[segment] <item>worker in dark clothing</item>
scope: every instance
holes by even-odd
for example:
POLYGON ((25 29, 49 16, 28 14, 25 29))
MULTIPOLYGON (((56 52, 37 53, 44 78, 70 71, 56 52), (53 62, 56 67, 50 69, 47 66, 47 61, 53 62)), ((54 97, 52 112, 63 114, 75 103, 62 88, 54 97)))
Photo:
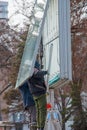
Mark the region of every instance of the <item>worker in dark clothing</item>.
MULTIPOLYGON (((35 103, 32 95, 29 89, 29 85, 27 81, 24 83, 24 84, 19 87, 20 92, 23 98, 23 101, 24 109, 28 111, 30 115, 30 124, 35 124, 36 122, 36 112, 35 103)), ((37 130, 33 128, 32 128, 32 130, 37 130)))
POLYGON ((40 69, 40 65, 36 60, 34 68, 34 72, 31 78, 29 78, 30 86, 29 85, 30 89, 30 90, 33 96, 35 103, 36 109, 36 113, 37 127, 38 130, 44 130, 45 123, 46 117, 46 111, 47 113, 46 106, 47 102, 46 101, 46 87, 44 77, 47 73, 47 71, 41 71, 40 69))

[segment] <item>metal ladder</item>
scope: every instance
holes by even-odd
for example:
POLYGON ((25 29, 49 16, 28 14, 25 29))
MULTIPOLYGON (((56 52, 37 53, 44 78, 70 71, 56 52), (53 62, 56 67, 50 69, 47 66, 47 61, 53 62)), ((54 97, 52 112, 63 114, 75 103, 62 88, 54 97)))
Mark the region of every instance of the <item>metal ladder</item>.
POLYGON ((33 11, 31 19, 31 23, 29 29, 26 42, 22 58, 20 66, 18 75, 15 88, 17 88, 21 85, 32 75, 33 71, 33 69, 35 62, 38 51, 39 46, 41 38, 43 28, 45 19, 46 16, 49 3, 49 0, 35 0, 34 4, 33 11))
MULTIPOLYGON (((50 89, 50 103, 51 101, 52 108, 48 109, 47 111, 47 115, 46 119, 45 126, 44 130, 62 130, 62 117, 58 109, 59 108, 55 108, 54 101, 54 89, 50 89)), ((48 101, 49 101, 49 100, 48 99, 48 101)))

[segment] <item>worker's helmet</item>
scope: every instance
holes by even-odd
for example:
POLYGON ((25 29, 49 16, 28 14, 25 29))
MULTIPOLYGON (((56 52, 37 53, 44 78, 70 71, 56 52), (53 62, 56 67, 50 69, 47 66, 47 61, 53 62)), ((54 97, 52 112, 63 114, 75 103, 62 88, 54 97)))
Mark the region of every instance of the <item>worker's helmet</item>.
POLYGON ((34 69, 35 68, 39 70, 40 69, 40 65, 38 61, 35 61, 34 69))

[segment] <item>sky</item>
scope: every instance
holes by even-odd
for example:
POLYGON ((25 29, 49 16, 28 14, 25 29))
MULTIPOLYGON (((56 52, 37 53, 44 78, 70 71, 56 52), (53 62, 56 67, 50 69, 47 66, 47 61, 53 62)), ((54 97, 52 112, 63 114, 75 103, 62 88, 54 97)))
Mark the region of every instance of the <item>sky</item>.
POLYGON ((14 13, 16 9, 15 4, 15 0, 5 0, 3 1, 8 1, 8 18, 10 19, 9 24, 12 25, 19 24, 21 22, 19 21, 23 21, 22 20, 21 14, 19 17, 19 15, 15 15, 13 16, 14 13), (14 17, 11 17, 12 16, 14 17))
MULTIPOLYGON (((10 25, 14 25, 18 23, 20 23, 21 17, 22 16, 18 16, 10 17, 14 14, 15 10, 15 3, 14 5, 15 0, 0 0, 0 1, 4 1, 8 2, 8 18, 10 19, 9 22, 10 25)), ((21 0, 17 0, 19 1, 21 0)))
MULTIPOLYGON (((13 17, 11 17, 14 13, 16 9, 16 7, 15 0, 1 0, 3 1, 7 1, 8 3, 8 17, 10 20, 10 22, 9 23, 13 25, 21 23, 20 24, 20 27, 22 25, 23 17, 22 15, 16 15, 13 17)), ((21 3, 21 0, 18 0, 19 3, 21 3)), ((34 0, 29 0, 29 2, 30 2, 34 0)), ((27 1, 28 0, 26 0, 26 1, 27 1)))
MULTIPOLYGON (((20 27, 22 25, 23 21, 23 16, 21 15, 14 15, 13 17, 14 12, 16 11, 16 7, 15 0, 0 0, 1 1, 7 1, 8 3, 8 12, 9 24, 12 25, 19 24, 20 22, 20 27)), ((32 2, 36 0, 34 0, 27 0, 25 1, 32 2)), ((20 3, 22 3, 21 0, 16 0, 20 3)))
POLYGON ((13 3, 14 5, 14 0, 7 0, 8 2, 8 9, 9 13, 8 16, 11 16, 15 9, 14 8, 13 3))
MULTIPOLYGON (((15 9, 14 4, 15 6, 15 0, 2 0, 4 1, 8 1, 8 5, 9 15, 10 16, 14 13, 15 9)), ((34 0, 29 0, 29 2, 32 2, 34 0)), ((21 0, 18 0, 19 3, 21 3, 21 0)), ((28 0, 26 0, 26 1, 27 1, 28 0)))

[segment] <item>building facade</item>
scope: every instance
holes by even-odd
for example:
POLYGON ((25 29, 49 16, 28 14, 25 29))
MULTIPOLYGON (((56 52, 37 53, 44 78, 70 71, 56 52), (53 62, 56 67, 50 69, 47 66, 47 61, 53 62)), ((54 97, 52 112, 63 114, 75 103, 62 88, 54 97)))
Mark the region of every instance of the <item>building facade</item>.
POLYGON ((8 19, 8 2, 2 1, 0 1, 0 19, 8 19))

